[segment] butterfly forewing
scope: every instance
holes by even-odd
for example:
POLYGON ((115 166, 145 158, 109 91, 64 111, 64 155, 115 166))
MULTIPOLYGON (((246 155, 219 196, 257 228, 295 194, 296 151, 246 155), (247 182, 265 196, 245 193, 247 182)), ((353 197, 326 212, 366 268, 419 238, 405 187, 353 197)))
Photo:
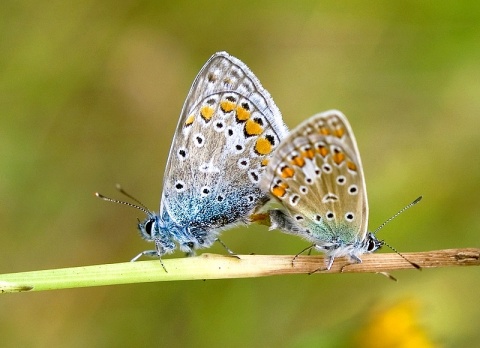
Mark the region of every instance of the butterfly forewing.
POLYGON ((194 225, 212 229, 225 226, 240 220, 246 221, 250 212, 268 199, 258 186, 260 178, 273 151, 287 134, 287 130, 282 120, 280 112, 270 96, 250 70, 241 61, 221 51, 210 58, 197 76, 186 99, 175 134, 168 160, 164 177, 164 185, 160 217, 163 210, 167 210, 171 219, 181 226, 194 225))
POLYGON ((302 227, 303 236, 319 245, 339 242, 350 243, 364 239, 367 231, 368 219, 368 206, 361 162, 355 139, 345 116, 338 111, 330 111, 314 116, 294 129, 275 152, 262 180, 261 187, 280 200, 298 226, 302 227))

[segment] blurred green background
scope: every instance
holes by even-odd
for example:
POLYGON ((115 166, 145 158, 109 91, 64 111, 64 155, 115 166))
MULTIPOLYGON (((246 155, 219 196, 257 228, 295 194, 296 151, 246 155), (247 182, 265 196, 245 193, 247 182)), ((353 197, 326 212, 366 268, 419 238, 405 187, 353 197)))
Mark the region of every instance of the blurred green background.
MULTIPOLYGON (((5 273, 126 261, 151 246, 142 241, 135 228, 139 211, 95 199, 94 191, 117 197, 114 184, 118 182, 153 209, 158 209, 164 167, 182 103, 197 72, 215 51, 226 50, 246 63, 270 92, 291 128, 315 113, 332 108, 345 112, 354 129, 365 169, 371 210, 370 225, 372 229, 422 193, 424 201, 381 231, 379 236, 402 252, 479 246, 480 140, 480 3, 476 1, 443 2, 419 1, 322 1, 283 2, 265 1, 123 1, 6 1, 0 12, 0 180, 0 273, 5 273)), ((479 269, 474 267, 395 272, 397 284, 379 275, 303 275, 251 279, 141 284, 0 296, 2 346, 54 347, 159 346, 232 346, 325 347, 364 346, 384 340, 389 330, 368 328, 372 314, 414 302, 411 320, 431 344, 445 347, 476 346, 480 340, 479 269)), ((221 239, 237 253, 294 254, 307 245, 305 241, 257 226, 226 231, 221 239)), ((218 245, 208 251, 225 253, 218 245)))

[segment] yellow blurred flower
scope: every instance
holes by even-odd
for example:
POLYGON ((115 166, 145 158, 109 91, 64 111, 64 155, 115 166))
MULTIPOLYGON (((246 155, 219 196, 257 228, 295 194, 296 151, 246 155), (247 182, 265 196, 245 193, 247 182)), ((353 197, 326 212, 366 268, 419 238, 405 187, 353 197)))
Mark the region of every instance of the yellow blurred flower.
POLYGON ((430 338, 427 334, 426 330, 420 324, 418 320, 418 303, 412 300, 403 300, 383 310, 377 310, 371 313, 370 317, 355 338, 356 346, 364 348, 430 348, 439 347, 430 338))

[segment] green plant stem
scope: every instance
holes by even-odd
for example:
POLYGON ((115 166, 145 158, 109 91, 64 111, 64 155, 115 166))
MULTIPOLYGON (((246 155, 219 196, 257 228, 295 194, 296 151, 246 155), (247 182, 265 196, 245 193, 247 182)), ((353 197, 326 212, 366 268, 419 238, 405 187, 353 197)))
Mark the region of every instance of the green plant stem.
MULTIPOLYGON (((376 273, 386 273, 394 270, 407 269, 415 270, 412 265, 395 253, 367 254, 362 256, 363 263, 357 264, 351 264, 344 258, 337 258, 330 271, 318 270, 324 266, 324 257, 319 255, 309 256, 298 256, 293 263, 293 255, 249 255, 227 256, 206 253, 196 257, 171 259, 162 259, 168 273, 164 270, 158 260, 121 263, 37 271, 14 273, 0 275, 0 292, 12 292, 35 291, 135 283, 163 281, 195 280, 258 277, 290 274, 355 273, 365 272, 376 273)), ((424 268, 455 266, 480 266, 480 249, 474 248, 465 249, 450 249, 425 252, 407 253, 402 254, 409 260, 424 268)))

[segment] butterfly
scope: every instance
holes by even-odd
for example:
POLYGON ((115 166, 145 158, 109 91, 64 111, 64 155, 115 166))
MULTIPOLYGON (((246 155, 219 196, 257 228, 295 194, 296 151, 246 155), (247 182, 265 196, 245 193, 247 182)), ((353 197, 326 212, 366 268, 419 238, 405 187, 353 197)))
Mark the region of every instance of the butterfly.
POLYGON ((152 212, 142 205, 136 207, 147 213, 147 218, 138 224, 141 235, 145 240, 155 243, 155 250, 146 250, 135 257, 132 262, 145 255, 161 257, 174 251, 177 247, 191 256, 196 249, 210 247, 218 238, 221 231, 240 223, 251 223, 250 216, 270 199, 259 187, 260 179, 275 148, 288 133, 280 112, 270 95, 262 86, 257 78, 243 62, 225 52, 217 52, 207 61, 196 77, 184 103, 170 149, 165 171, 159 213, 152 212))
POLYGON ((326 254, 326 271, 330 269, 336 257, 347 256, 355 263, 361 263, 360 256, 365 253, 372 253, 385 243, 377 239, 373 233, 367 231, 369 209, 364 174, 359 152, 353 132, 347 119, 340 111, 332 110, 313 116, 291 131, 276 149, 262 178, 260 187, 281 202, 284 208, 269 210, 271 229, 278 229, 289 234, 297 235, 313 243, 312 247, 326 254))

